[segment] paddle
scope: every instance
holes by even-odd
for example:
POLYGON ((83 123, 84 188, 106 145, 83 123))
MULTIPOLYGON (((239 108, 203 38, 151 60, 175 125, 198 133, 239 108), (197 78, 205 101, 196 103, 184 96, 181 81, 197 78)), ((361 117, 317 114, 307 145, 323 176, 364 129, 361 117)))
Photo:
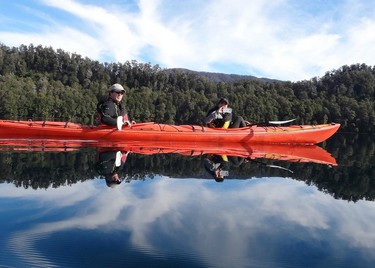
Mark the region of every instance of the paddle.
POLYGON ((291 120, 277 121, 270 121, 267 123, 272 124, 286 124, 294 121, 297 119, 289 119, 291 120))
POLYGON ((263 166, 265 166, 271 168, 275 168, 287 171, 291 173, 295 173, 292 170, 276 165, 267 164, 263 162, 255 160, 256 159, 249 159, 248 157, 248 160, 259 164, 263 166))
POLYGON ((121 153, 121 151, 117 151, 116 153, 115 166, 117 167, 121 166, 122 151, 121 153))
POLYGON ((280 166, 274 165, 267 165, 266 163, 266 166, 272 168, 276 168, 287 171, 291 173, 295 173, 291 170, 280 166))
POLYGON ((291 120, 277 121, 271 121, 258 123, 254 123, 250 124, 250 126, 255 125, 268 125, 266 124, 273 125, 280 125, 290 123, 296 120, 297 119, 289 119, 291 120))
POLYGON ((123 122, 123 118, 124 117, 121 116, 117 117, 117 128, 118 130, 122 130, 123 122))
POLYGON ((118 130, 122 130, 122 126, 125 125, 129 125, 127 126, 131 127, 131 123, 128 121, 123 122, 123 117, 121 116, 120 115, 117 119, 117 128, 118 130))

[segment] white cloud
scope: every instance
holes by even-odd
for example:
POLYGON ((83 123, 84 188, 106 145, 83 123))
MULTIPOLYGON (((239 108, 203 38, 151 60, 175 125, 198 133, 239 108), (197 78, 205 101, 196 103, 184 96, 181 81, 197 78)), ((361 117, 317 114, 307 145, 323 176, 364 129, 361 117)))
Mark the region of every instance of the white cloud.
MULTIPOLYGON (((68 186, 56 188, 49 188, 44 190, 42 202, 46 202, 47 206, 67 207, 73 205, 86 199, 90 197, 95 190, 95 185, 91 184, 86 186, 85 183, 78 183, 74 185, 69 187, 68 186)), ((31 188, 25 189, 21 187, 17 188, 12 184, 1 184, 0 191, 0 196, 4 198, 21 198, 27 200, 34 200, 39 198, 41 189, 36 190, 31 188)))
POLYGON ((56 49, 60 48, 67 52, 80 54, 95 59, 99 59, 103 50, 100 47, 99 43, 94 37, 71 28, 65 27, 61 27, 53 29, 55 31, 49 30, 43 33, 33 33, 25 35, 21 33, 2 33, 2 38, 12 41, 6 43, 7 45, 16 46, 23 44, 27 45, 32 44, 36 46, 40 44, 48 47, 50 46, 56 49))
POLYGON ((111 2, 102 5, 94 4, 89 5, 73 0, 62 1, 52 0, 43 0, 46 11, 38 11, 38 18, 46 22, 39 32, 9 31, 0 30, 2 41, 7 45, 40 44, 78 53, 96 60, 122 62, 129 60, 158 64, 163 67, 180 67, 200 71, 246 74, 288 80, 296 80, 309 79, 346 64, 365 63, 371 66, 375 61, 375 56, 372 52, 372 44, 375 38, 375 22, 374 7, 365 1, 338 1, 334 4, 329 1, 313 2, 287 0, 271 1, 258 1, 236 0, 178 2, 169 0, 139 0, 135 9, 129 7, 129 2, 111 4, 111 2), (52 15, 54 11, 71 16, 73 20, 66 21, 52 15))

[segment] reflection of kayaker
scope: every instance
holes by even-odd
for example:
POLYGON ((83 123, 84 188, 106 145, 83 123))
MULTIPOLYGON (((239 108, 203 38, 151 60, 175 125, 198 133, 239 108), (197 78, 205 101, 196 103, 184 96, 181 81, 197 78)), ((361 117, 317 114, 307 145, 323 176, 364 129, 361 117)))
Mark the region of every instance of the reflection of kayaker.
POLYGON ((106 183, 108 187, 114 187, 120 184, 121 180, 119 174, 120 171, 126 161, 129 152, 113 151, 106 151, 98 153, 98 160, 96 164, 96 169, 99 174, 105 177, 106 183))
POLYGON ((237 167, 241 165, 244 162, 245 158, 241 157, 229 156, 229 157, 225 155, 215 155, 209 154, 204 160, 204 167, 214 178, 216 182, 223 182, 225 177, 229 176, 229 168, 231 165, 237 167))

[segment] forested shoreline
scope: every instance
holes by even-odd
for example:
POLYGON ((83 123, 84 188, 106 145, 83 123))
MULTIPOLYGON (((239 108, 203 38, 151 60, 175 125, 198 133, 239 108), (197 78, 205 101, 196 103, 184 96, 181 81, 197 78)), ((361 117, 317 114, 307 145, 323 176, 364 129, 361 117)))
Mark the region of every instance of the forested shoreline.
POLYGON ((227 97, 236 112, 252 122, 263 122, 271 120, 283 120, 296 118, 298 124, 317 124, 331 122, 342 123, 341 131, 375 133, 375 67, 362 64, 345 65, 336 70, 329 71, 322 77, 297 82, 283 81, 263 81, 259 79, 244 79, 236 81, 216 82, 193 72, 185 72, 181 70, 165 70, 156 65, 131 61, 123 63, 101 63, 76 54, 41 46, 25 45, 18 47, 8 47, 0 44, 0 119, 21 119, 70 121, 86 124, 96 124, 96 105, 99 99, 106 95, 110 84, 120 83, 127 88, 125 103, 133 120, 140 122, 152 121, 162 123, 185 124, 201 124, 206 111, 221 97, 227 97))

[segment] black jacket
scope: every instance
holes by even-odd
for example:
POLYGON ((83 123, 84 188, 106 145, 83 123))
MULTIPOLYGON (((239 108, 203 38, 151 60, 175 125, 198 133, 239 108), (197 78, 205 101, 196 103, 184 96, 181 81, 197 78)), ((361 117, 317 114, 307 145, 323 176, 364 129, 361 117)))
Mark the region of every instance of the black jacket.
POLYGON ((116 159, 117 151, 103 151, 105 152, 100 152, 97 157, 97 161, 95 165, 96 171, 101 175, 106 176, 112 174, 116 172, 116 173, 124 166, 124 162, 122 160, 119 166, 116 166, 116 159))
POLYGON ((224 123, 232 120, 232 113, 226 113, 222 114, 218 113, 218 111, 219 107, 217 105, 209 110, 205 118, 205 122, 208 126, 212 127, 219 128, 223 127, 224 123))
POLYGON ((99 112, 99 123, 105 124, 111 126, 116 126, 117 124, 117 118, 120 116, 128 115, 126 110, 121 103, 118 104, 114 102, 111 98, 109 98, 103 102, 99 102, 97 106, 98 114, 99 112))

